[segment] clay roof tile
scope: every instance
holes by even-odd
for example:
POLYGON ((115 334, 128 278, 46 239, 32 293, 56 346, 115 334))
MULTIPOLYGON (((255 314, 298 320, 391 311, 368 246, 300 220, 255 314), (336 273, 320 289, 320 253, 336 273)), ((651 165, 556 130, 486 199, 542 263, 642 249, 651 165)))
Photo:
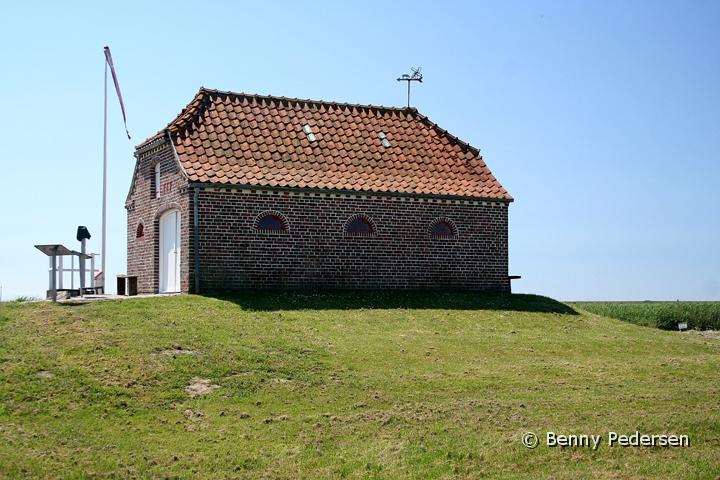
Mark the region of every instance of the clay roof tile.
POLYGON ((511 197, 490 172, 477 149, 449 134, 412 108, 377 107, 224 92, 202 88, 191 103, 164 129, 138 146, 138 150, 165 135, 167 130, 172 133, 179 159, 193 181, 205 182, 214 181, 231 184, 268 185, 384 192, 419 193, 495 198, 511 201, 511 197), (318 140, 310 143, 301 128, 310 123, 318 140), (392 147, 382 147, 377 134, 381 131, 387 135, 392 147), (292 175, 284 165, 291 162, 293 166, 292 175), (223 163, 219 170, 218 158, 223 163))

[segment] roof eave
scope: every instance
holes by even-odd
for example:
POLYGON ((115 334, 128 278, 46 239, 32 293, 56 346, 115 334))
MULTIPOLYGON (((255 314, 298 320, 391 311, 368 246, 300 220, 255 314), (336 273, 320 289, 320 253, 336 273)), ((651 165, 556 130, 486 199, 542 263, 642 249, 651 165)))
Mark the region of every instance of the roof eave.
POLYGON ((190 181, 188 187, 230 188, 235 189, 265 190, 270 191, 295 191, 301 193, 318 193, 331 194, 354 195, 421 198, 453 200, 511 203, 515 201, 512 197, 506 198, 494 197, 439 194, 422 194, 407 192, 399 192, 356 190, 290 187, 243 184, 234 184, 190 181))
POLYGON ((160 146, 169 141, 167 137, 164 136, 148 143, 140 148, 137 148, 135 152, 134 151, 134 156, 137 158, 143 154, 160 146))

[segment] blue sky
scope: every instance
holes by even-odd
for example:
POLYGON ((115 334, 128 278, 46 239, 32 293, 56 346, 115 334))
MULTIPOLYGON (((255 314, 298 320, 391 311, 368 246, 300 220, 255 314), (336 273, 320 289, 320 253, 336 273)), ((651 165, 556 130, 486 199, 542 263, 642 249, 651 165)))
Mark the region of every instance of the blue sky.
POLYGON ((720 300, 720 1, 429 2, 431 1, 239 2, 4 2, 0 7, 0 78, 1 200, 0 277, 3 301, 21 295, 43 296, 47 283, 47 258, 32 245, 58 242, 77 249, 76 226, 85 224, 93 235, 88 249, 100 252, 102 178, 104 45, 110 45, 123 94, 132 141, 126 139, 119 107, 111 86, 109 101, 108 282, 126 271, 126 198, 134 165, 133 147, 160 130, 184 108, 201 86, 222 90, 373 105, 404 106, 407 87, 395 79, 421 65, 425 82, 413 84, 412 105, 444 129, 481 150, 487 165, 516 200, 510 207, 510 274, 523 276, 513 284, 515 292, 536 293, 563 300, 720 300))

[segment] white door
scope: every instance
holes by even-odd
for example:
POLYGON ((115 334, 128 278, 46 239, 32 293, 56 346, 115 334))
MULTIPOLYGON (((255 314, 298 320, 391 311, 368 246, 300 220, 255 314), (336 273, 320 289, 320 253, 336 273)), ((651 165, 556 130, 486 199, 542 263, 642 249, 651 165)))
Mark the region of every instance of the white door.
POLYGON ((160 257, 159 261, 160 281, 160 292, 180 292, 180 212, 177 210, 171 210, 163 215, 160 219, 160 257))

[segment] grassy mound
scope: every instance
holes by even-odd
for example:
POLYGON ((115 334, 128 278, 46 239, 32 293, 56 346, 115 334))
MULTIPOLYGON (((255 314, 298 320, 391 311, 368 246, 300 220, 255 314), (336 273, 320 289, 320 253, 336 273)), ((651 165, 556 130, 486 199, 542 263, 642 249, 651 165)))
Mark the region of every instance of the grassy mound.
POLYGON ((719 341, 645 328, 583 312, 546 298, 527 295, 483 295, 464 293, 264 293, 215 297, 185 296, 69 304, 33 303, 0 303, 0 477, 63 478, 589 478, 714 478, 720 474, 717 454, 720 425, 717 374, 720 363, 719 341), (691 444, 685 448, 607 446, 608 432, 689 435, 691 444), (599 448, 546 446, 544 434, 603 435, 599 448), (531 450, 521 444, 524 431, 539 434, 541 445, 531 450))

